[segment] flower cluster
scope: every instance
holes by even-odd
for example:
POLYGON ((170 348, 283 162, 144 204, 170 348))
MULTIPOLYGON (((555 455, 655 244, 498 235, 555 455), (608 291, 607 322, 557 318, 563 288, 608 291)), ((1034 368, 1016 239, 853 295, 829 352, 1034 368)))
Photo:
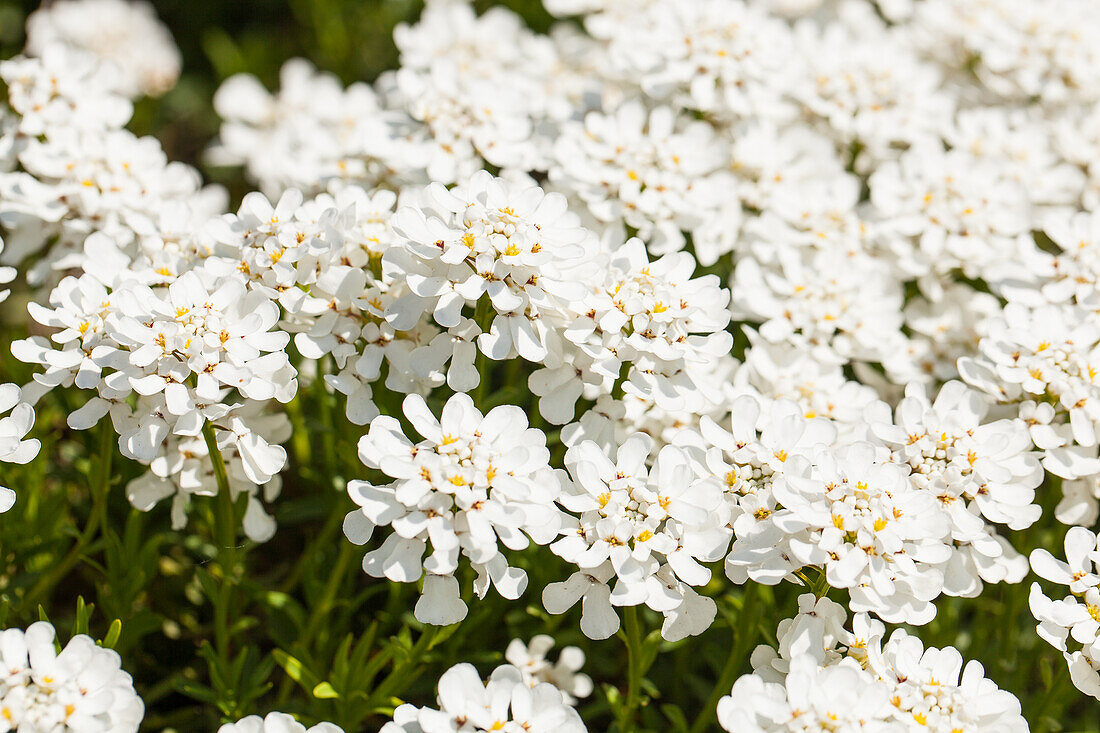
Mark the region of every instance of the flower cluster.
POLYGON ((716 615, 715 602, 691 589, 709 582, 712 572, 700 563, 720 559, 729 537, 714 517, 723 495, 717 482, 697 481, 683 452, 673 446, 665 446, 654 460, 652 470, 646 466, 653 442, 646 434, 636 434, 624 442, 610 459, 594 441, 586 440, 569 448, 565 460, 573 480, 558 501, 576 517, 563 527, 563 536, 550 547, 555 553, 579 569, 564 582, 547 585, 542 599, 550 613, 562 613, 583 598, 582 631, 591 638, 608 638, 620 625, 612 606, 646 605, 666 615, 662 635, 671 641, 704 631, 716 615))
POLYGON ((1042 638, 1062 652, 1068 664, 1072 681, 1079 690, 1100 700, 1100 537, 1083 527, 1075 526, 1067 532, 1064 545, 1067 561, 1056 560, 1046 549, 1035 550, 1030 557, 1032 569, 1045 580, 1068 587, 1070 593, 1061 600, 1054 600, 1044 594, 1037 582, 1031 586, 1030 605, 1032 613, 1039 622, 1037 632, 1042 638))
POLYGON ((545 545, 556 536, 562 519, 556 504, 558 480, 549 464, 544 434, 529 427, 521 409, 502 405, 482 416, 468 395, 459 393, 446 402, 438 421, 419 395, 409 395, 403 405, 404 414, 424 440, 414 444, 405 436, 397 419, 387 416, 376 417, 358 446, 362 463, 396 480, 385 487, 358 480, 348 484, 348 492, 360 508, 346 515, 343 532, 355 544, 365 544, 380 525, 393 528, 380 547, 365 554, 362 567, 368 574, 398 582, 416 582, 424 574, 423 596, 414 609, 418 620, 442 626, 463 620, 467 613, 455 574, 461 555, 466 557, 478 574, 474 586, 478 596, 483 598, 492 584, 503 597, 516 600, 527 587, 526 573, 510 566, 497 541, 512 551, 524 550, 530 542, 545 545), (423 557, 430 544, 431 554, 423 557))
POLYGON ((0 658, 4 672, 0 680, 0 731, 55 731, 59 733, 136 733, 144 715, 144 705, 136 693, 130 675, 121 669, 121 658, 113 650, 101 648, 87 635, 74 636, 62 650, 55 646, 55 630, 48 622, 38 622, 25 629, 6 629, 0 633, 0 658))
MULTIPOLYGON (((9 413, 0 419, 0 461, 21 464, 29 462, 37 456, 40 448, 40 440, 33 438, 27 440, 26 435, 30 432, 34 421, 34 410, 29 404, 20 401, 20 390, 15 384, 2 384, 0 388, 0 413, 9 413)), ((5 512, 12 507, 16 499, 15 491, 0 484, 0 513, 5 512)))
POLYGON ((228 723, 218 728, 218 733, 343 733, 342 729, 332 723, 320 723, 311 727, 307 728, 288 714, 277 712, 272 712, 263 717, 256 715, 248 716, 234 723, 228 723))
POLYGON ((534 636, 526 645, 521 639, 512 639, 505 652, 505 658, 508 663, 520 670, 525 682, 533 688, 542 683, 550 683, 561 691, 563 699, 567 704, 576 705, 579 698, 589 697, 594 688, 593 681, 589 676, 580 672, 585 662, 584 653, 578 647, 567 646, 562 649, 556 662, 552 664, 546 656, 555 643, 553 637, 543 634, 534 636))
POLYGON ((1020 701, 985 677, 982 665, 975 660, 964 664, 961 654, 952 647, 926 649, 919 639, 898 628, 884 642, 885 626, 859 613, 852 618, 851 629, 845 628, 848 615, 842 605, 806 593, 799 598, 799 613, 793 618, 780 620, 777 631, 778 647, 760 646, 752 654, 753 673, 737 679, 730 694, 718 703, 719 722, 726 731, 772 733, 783 731, 868 730, 885 732, 983 730, 1023 733, 1030 729, 1020 713, 1020 701))
POLYGON ((578 713, 563 701, 562 691, 547 681, 530 686, 519 669, 510 665, 502 665, 494 670, 487 681, 483 682, 476 669, 471 664, 463 663, 450 668, 439 679, 437 704, 439 709, 405 704, 395 709, 393 721, 383 726, 382 733, 488 733, 495 731, 506 733, 585 733, 586 729, 578 713))
POLYGON ((161 95, 174 86, 180 73, 182 58, 169 29, 159 21, 152 4, 127 0, 61 0, 42 7, 27 18, 27 52, 36 55, 53 44, 60 44, 88 51, 114 64, 120 73, 117 89, 132 99, 143 95, 161 95))

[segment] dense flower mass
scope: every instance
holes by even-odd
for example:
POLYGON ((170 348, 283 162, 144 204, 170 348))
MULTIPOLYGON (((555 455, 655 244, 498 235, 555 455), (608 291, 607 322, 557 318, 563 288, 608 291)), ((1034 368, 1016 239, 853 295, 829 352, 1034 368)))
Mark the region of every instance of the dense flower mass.
POLYGON ((1093 0, 558 0, 516 5, 455 0, 301 3, 257 37, 249 10, 219 3, 199 35, 143 0, 55 0, 28 14, 23 51, 10 47, 12 8, 0 7, 0 324, 8 344, 0 371, 0 623, 0 732, 123 731, 146 727, 238 733, 410 733, 700 730, 997 733, 1092 725, 1100 686, 1100 8, 1093 0), (67 619, 74 600, 73 639, 61 649, 46 618, 67 619), (1017 629, 1026 598, 1038 627, 1017 629))

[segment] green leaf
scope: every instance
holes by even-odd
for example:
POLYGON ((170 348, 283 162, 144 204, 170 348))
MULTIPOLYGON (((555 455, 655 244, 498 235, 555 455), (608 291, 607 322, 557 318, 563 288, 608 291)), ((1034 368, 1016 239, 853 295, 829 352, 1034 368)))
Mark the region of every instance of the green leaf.
POLYGON ((319 677, 311 672, 300 660, 282 650, 278 649, 271 653, 276 662, 287 674, 292 679, 308 690, 315 688, 321 681, 319 677))
POLYGON ((210 705, 214 705, 217 701, 217 697, 213 690, 207 687, 187 681, 181 681, 176 685, 176 689, 181 693, 191 698, 210 705))
POLYGON ((643 642, 640 656, 641 670, 643 675, 649 670, 655 661, 663 641, 660 630, 656 629, 648 634, 643 642))
POLYGON ((689 729, 689 724, 685 715, 681 709, 677 706, 672 704, 663 704, 660 708, 662 712, 672 725, 674 730, 680 733, 686 733, 689 729))
POLYGON ((76 613, 72 633, 73 636, 80 635, 89 635, 89 624, 94 605, 87 605, 82 596, 78 596, 76 613))
POLYGON ((115 619, 111 624, 105 637, 101 642, 101 644, 104 648, 113 649, 121 636, 122 624, 121 620, 115 619))
POLYGON ((340 695, 329 682, 325 681, 315 686, 312 691, 313 696, 320 699, 338 699, 340 695))

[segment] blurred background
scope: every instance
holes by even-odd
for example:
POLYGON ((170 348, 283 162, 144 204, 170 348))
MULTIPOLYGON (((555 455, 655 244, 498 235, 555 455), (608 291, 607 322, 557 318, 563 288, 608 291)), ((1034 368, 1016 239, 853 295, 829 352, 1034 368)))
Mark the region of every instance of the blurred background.
MULTIPOLYGON (((397 66, 397 53, 391 37, 395 24, 417 19, 424 0, 150 0, 162 21, 170 28, 183 55, 183 72, 178 85, 160 99, 145 98, 138 102, 131 128, 136 134, 157 134, 169 158, 198 166, 210 181, 227 184, 235 195, 240 189, 240 171, 215 170, 203 165, 202 151, 216 134, 219 122, 212 105, 212 96, 222 80, 240 71, 255 74, 270 88, 276 87, 280 67, 289 58, 304 57, 348 83, 359 80, 372 81, 384 70, 397 66)), ((0 57, 7 58, 23 50, 25 18, 43 3, 32 0, 0 0, 0 57)), ((493 5, 503 5, 519 13, 534 30, 546 31, 552 20, 537 0, 477 0, 474 4, 480 12, 493 5)))

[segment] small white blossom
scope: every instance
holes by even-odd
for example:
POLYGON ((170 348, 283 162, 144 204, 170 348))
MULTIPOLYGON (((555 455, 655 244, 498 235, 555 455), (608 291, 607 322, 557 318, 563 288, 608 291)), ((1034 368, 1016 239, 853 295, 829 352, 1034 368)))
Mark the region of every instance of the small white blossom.
POLYGON ((510 642, 505 652, 507 662, 520 670, 526 683, 532 688, 541 683, 551 683, 560 690, 566 703, 576 705, 577 699, 589 696, 594 688, 591 678, 587 675, 580 672, 585 662, 584 653, 578 647, 569 646, 562 648, 555 663, 551 663, 546 656, 555 643, 554 639, 547 635, 535 635, 526 645, 519 639, 515 639, 510 642))

